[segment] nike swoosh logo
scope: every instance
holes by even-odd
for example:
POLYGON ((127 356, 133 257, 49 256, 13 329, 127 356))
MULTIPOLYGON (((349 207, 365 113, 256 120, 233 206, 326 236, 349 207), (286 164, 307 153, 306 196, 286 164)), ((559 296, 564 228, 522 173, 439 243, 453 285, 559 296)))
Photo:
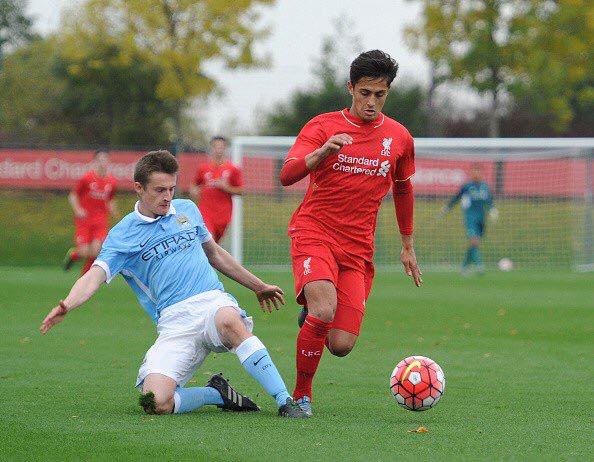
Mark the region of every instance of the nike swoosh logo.
POLYGON ((265 355, 263 356, 256 361, 252 363, 254 364, 252 365, 256 366, 261 360, 267 356, 268 355, 265 355))
POLYGON ((150 239, 147 239, 144 243, 140 243, 140 247, 142 248, 147 244, 150 239))

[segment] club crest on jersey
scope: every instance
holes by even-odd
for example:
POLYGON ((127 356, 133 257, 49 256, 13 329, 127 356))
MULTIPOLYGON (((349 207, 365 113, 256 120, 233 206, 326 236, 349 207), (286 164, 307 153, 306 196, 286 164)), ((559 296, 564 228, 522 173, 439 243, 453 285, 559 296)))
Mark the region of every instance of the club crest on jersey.
POLYGON ((393 139, 394 138, 384 138, 382 142, 383 149, 382 150, 380 154, 383 156, 388 156, 388 158, 391 154, 390 149, 391 151, 391 146, 393 139))
POLYGON ((306 275, 307 275, 311 273, 311 257, 309 257, 303 261, 303 274, 306 275))
POLYGON ((179 226, 183 228, 183 227, 187 227, 191 225, 189 220, 187 216, 184 214, 180 214, 177 218, 176 220, 179 226))

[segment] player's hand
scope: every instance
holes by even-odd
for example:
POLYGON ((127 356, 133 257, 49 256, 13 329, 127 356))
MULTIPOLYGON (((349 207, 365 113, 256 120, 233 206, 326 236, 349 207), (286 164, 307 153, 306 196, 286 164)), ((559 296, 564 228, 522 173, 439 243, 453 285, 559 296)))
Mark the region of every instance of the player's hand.
POLYGON ((86 212, 82 209, 77 209, 75 212, 75 216, 78 218, 85 218, 86 216, 86 212))
POLYGON ((423 282, 421 278, 422 273, 420 270, 418 265, 414 248, 407 248, 403 247, 401 251, 401 261, 404 267, 405 273, 412 278, 416 286, 419 287, 421 286, 423 282))
POLYGON ((52 309, 42 322, 41 327, 40 325, 39 331, 43 334, 47 333, 53 326, 63 321, 68 311, 63 307, 63 306, 59 305, 52 309))
POLYGON ((336 153, 345 145, 349 145, 353 143, 353 139, 350 135, 346 134, 336 134, 329 138, 326 142, 322 147, 322 149, 326 154, 326 156, 336 153))
POLYGON ((285 304, 284 296, 284 292, 280 287, 273 285, 264 284, 260 289, 255 291, 257 297, 262 310, 271 313, 274 309, 279 310, 281 305, 285 304))

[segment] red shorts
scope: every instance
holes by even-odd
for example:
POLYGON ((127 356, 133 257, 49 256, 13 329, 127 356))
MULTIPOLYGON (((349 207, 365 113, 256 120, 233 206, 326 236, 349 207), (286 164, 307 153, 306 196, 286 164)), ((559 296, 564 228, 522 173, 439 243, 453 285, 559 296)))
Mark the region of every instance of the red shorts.
POLYGON ((98 241, 103 242, 107 236, 109 227, 107 222, 101 221, 95 221, 81 220, 77 219, 75 222, 75 241, 77 245, 87 245, 94 241, 98 241))
POLYGON ((330 280, 336 288, 337 294, 337 306, 335 315, 330 328, 336 328, 359 336, 360 329, 365 311, 365 303, 371 290, 374 273, 373 263, 346 253, 340 248, 329 243, 315 239, 293 237, 291 241, 291 253, 297 303, 306 306, 306 301, 302 290, 307 283, 320 280, 330 280))
POLYGON ((222 239, 229 224, 229 221, 225 222, 217 222, 210 220, 206 217, 203 217, 207 228, 212 235, 215 242, 219 243, 221 239, 222 239))

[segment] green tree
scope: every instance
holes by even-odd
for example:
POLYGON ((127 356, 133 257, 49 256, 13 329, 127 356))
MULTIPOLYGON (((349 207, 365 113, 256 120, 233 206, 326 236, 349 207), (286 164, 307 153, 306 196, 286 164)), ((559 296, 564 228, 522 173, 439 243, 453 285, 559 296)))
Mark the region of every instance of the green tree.
POLYGON ((594 35, 594 3, 587 0, 572 0, 540 1, 534 0, 528 13, 522 19, 521 27, 531 32, 520 42, 516 69, 522 76, 522 84, 517 87, 516 95, 532 106, 536 113, 551 118, 553 129, 558 133, 577 131, 580 135, 588 133, 584 129, 589 126, 589 134, 594 131, 594 49, 592 42, 594 35))
POLYGON ((4 67, 0 73, 0 114, 1 140, 13 142, 64 144, 90 144, 112 146, 139 145, 166 145, 170 142, 166 122, 173 116, 173 109, 155 95, 160 70, 139 56, 125 53, 115 44, 99 41, 79 42, 81 54, 76 58, 64 56, 55 38, 37 40, 21 47, 6 57, 4 67))
POLYGON ((0 140, 14 142, 44 142, 67 143, 75 132, 75 127, 67 125, 63 118, 62 99, 67 87, 66 82, 58 78, 54 72, 58 57, 56 44, 51 40, 37 40, 28 45, 23 46, 6 56, 0 75, 0 140))
POLYGON ((502 109, 515 111, 514 107, 531 107, 538 117, 547 119, 558 134, 570 128, 571 123, 583 124, 584 118, 591 120, 594 101, 591 40, 594 35, 594 4, 586 0, 476 0, 471 2, 458 0, 411 0, 421 4, 422 19, 417 26, 407 28, 406 34, 412 48, 424 52, 432 65, 434 86, 447 82, 464 82, 490 100, 490 108, 485 112, 488 119, 488 132, 490 136, 499 136, 502 109))
POLYGON ((531 0, 476 0, 471 2, 459 0, 410 0, 421 2, 422 18, 418 25, 407 29, 406 34, 412 48, 424 52, 432 64, 435 80, 437 84, 447 81, 462 81, 490 100, 488 136, 499 137, 499 120, 502 108, 502 97, 518 84, 520 76, 516 73, 519 44, 526 38, 527 30, 523 25, 523 21, 531 6, 531 0))
POLYGON ((70 54, 76 54, 78 41, 81 36, 97 35, 115 40, 132 54, 138 54, 160 69, 156 93, 157 97, 174 108, 173 126, 175 139, 181 140, 184 110, 192 99, 207 97, 219 89, 216 79, 206 73, 205 66, 213 62, 223 63, 227 68, 240 68, 260 65, 265 62, 254 54, 254 45, 268 33, 267 29, 258 26, 261 18, 261 6, 274 4, 274 0, 235 0, 230 7, 228 0, 87 0, 79 14, 69 16, 65 24, 66 34, 64 42, 70 54))
POLYGON ((116 146, 132 145, 153 146, 158 145, 162 146, 170 144, 167 123, 174 115, 173 108, 157 96, 157 88, 160 81, 161 69, 137 53, 131 53, 122 49, 119 43, 92 36, 79 41, 78 53, 69 55, 63 51, 55 67, 55 74, 65 83, 66 87, 61 99, 64 122, 77 128, 70 141, 76 143, 87 143, 116 146))
POLYGON ((12 47, 16 47, 33 39, 35 35, 32 31, 32 20, 25 14, 26 2, 14 0, 0 0, 0 67, 4 54, 12 47))

